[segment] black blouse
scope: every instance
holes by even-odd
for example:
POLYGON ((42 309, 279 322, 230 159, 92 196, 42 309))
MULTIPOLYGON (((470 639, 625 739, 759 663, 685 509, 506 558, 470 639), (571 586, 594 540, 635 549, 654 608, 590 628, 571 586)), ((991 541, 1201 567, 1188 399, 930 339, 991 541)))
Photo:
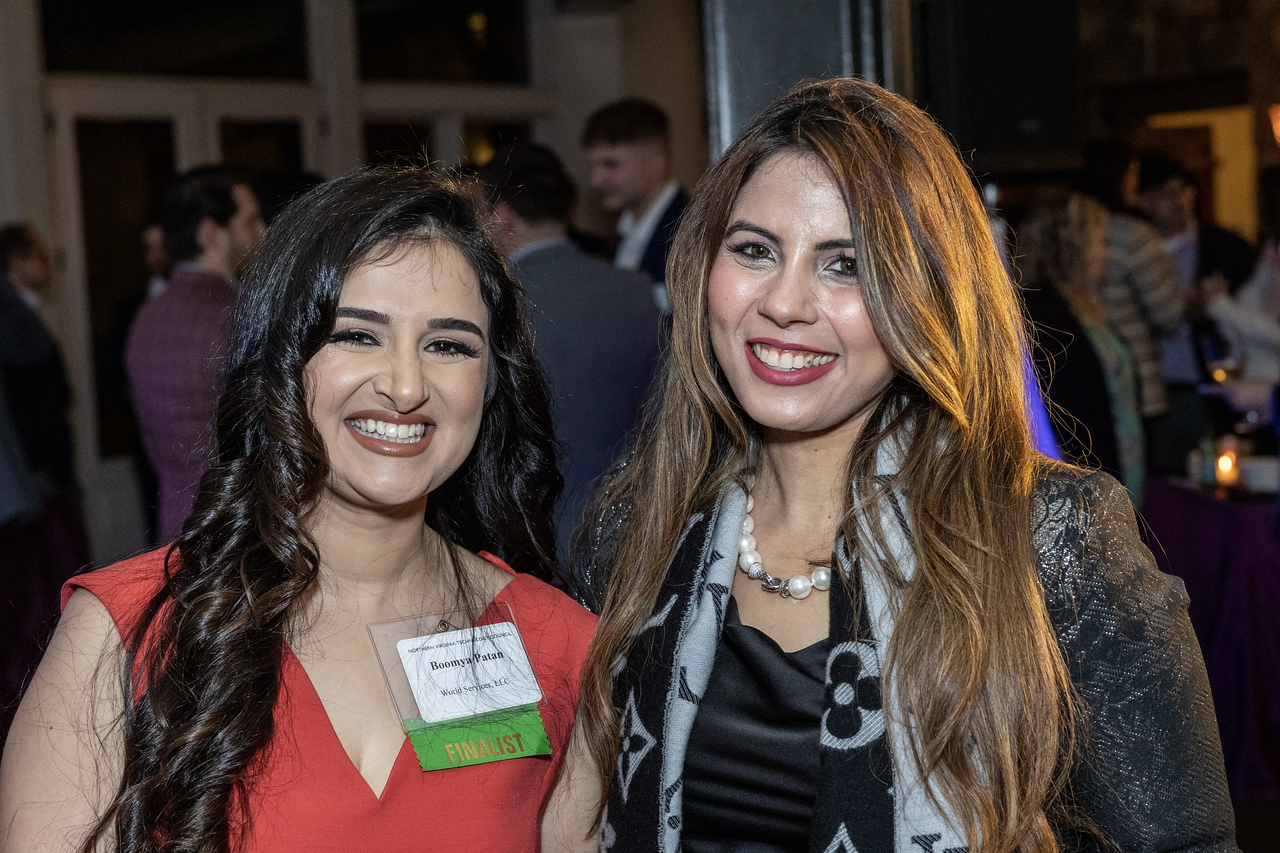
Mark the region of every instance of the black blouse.
POLYGON ((819 767, 818 733, 824 702, 824 675, 831 642, 826 639, 792 653, 783 652, 774 640, 756 628, 741 624, 735 599, 730 597, 714 668, 699 706, 686 754, 683 776, 683 849, 688 853, 775 853, 808 850, 811 818, 818 791, 819 767))

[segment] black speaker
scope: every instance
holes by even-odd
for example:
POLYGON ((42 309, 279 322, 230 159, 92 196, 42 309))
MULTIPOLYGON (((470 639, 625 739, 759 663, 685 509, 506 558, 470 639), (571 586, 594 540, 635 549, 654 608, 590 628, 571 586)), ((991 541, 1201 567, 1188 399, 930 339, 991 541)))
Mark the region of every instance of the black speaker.
POLYGON ((978 173, 1047 172, 1078 168, 1081 137, 1081 102, 1078 83, 1079 32, 1075 0, 916 0, 912 10, 915 47, 916 100, 951 133, 962 153, 978 173))

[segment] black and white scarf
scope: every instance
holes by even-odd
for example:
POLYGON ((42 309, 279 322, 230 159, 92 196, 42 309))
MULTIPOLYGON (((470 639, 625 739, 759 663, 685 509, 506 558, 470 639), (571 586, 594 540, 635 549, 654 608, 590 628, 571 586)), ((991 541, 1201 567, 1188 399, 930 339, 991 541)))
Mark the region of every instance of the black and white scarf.
MULTIPOLYGON (((615 701, 621 712, 621 748, 599 839, 602 852, 676 853, 682 845, 682 775, 688 739, 714 664, 736 565, 746 495, 736 483, 727 485, 713 510, 690 519, 657 601, 654 614, 637 637, 628 657, 615 672, 615 701)), ((886 735, 880 675, 895 611, 883 572, 866 570, 865 563, 876 555, 863 555, 858 573, 844 548, 838 550, 842 572, 836 572, 830 596, 830 650, 826 670, 825 708, 818 733, 821 767, 809 846, 811 853, 963 853, 968 847, 957 821, 930 800, 903 745, 891 746, 886 735), (842 583, 861 583, 866 618, 856 620, 842 583)), ((903 576, 910 577, 914 566, 908 524, 898 499, 882 500, 881 525, 903 576)))

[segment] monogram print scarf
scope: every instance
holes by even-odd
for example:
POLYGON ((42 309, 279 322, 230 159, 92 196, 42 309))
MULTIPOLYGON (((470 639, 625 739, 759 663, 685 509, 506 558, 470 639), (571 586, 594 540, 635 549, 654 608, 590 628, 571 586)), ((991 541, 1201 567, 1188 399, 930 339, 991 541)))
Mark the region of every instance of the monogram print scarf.
MULTIPOLYGON (((746 495, 737 484, 728 484, 713 510, 691 517, 652 614, 615 677, 615 702, 621 713, 621 749, 600 836, 600 850, 675 853, 680 849, 682 818, 682 775, 685 753, 701 697, 711 675, 734 575, 746 495)), ((886 711, 898 722, 904 716, 887 707, 881 681, 883 655, 893 628, 894 600, 883 572, 868 569, 884 555, 851 556, 843 546, 837 550, 841 568, 830 592, 831 647, 826 668, 824 711, 819 729, 820 777, 810 836, 810 853, 967 853, 965 838, 946 809, 932 804, 904 746, 896 748, 886 736, 886 711), (861 586, 861 596, 848 595, 849 585, 861 586), (861 618, 855 618, 853 601, 861 603, 861 618)), ((913 569, 909 525, 897 499, 882 501, 881 524, 900 571, 909 578, 913 569)))

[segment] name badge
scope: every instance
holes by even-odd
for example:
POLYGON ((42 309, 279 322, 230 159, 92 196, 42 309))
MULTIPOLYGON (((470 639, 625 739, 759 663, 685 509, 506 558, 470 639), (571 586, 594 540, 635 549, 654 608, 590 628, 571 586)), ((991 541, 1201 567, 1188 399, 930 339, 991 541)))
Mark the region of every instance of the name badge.
POLYGON ((419 713, 403 721, 423 770, 435 770, 552 753, 538 709, 543 695, 514 621, 506 621, 402 639, 394 644, 419 713))

